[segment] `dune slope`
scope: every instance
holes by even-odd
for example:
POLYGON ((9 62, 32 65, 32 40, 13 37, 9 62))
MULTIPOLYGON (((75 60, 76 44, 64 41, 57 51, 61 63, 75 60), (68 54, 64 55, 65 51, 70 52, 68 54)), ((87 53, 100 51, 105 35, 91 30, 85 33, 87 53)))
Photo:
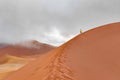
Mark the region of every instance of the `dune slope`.
POLYGON ((48 53, 40 57, 36 60, 32 62, 16 72, 10 75, 5 79, 3 80, 120 80, 120 23, 112 23, 114 24, 105 25, 91 30, 79 35, 63 45, 48 53))

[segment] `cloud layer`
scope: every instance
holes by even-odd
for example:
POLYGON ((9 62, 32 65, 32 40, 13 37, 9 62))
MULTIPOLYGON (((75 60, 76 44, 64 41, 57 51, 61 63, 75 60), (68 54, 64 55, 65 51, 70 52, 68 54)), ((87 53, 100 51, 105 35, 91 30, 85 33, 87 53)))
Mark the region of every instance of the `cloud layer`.
POLYGON ((51 44, 58 45, 66 41, 72 37, 73 36, 79 33, 79 29, 81 28, 85 31, 89 29, 93 28, 97 26, 113 22, 117 22, 120 21, 120 1, 118 0, 0 0, 0 42, 6 42, 10 43, 13 42, 17 42, 31 39, 35 39, 40 41, 42 42, 46 42, 51 44))

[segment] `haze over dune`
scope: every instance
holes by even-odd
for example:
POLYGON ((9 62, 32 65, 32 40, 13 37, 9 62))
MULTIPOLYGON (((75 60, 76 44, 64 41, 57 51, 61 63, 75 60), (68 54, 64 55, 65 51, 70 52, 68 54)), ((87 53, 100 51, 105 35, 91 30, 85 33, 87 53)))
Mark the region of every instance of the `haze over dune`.
POLYGON ((114 24, 110 24, 102 26, 98 28, 93 29, 84 33, 79 35, 63 45, 52 51, 40 57, 36 60, 32 62, 16 72, 11 75, 10 75, 5 79, 3 80, 120 80, 120 23, 112 23, 114 24))
POLYGON ((29 41, 27 41, 19 43, 12 45, 8 45, 2 48, 0 48, 0 55, 4 55, 8 54, 6 55, 20 56, 20 57, 31 56, 39 55, 43 53, 45 53, 55 48, 56 47, 47 44, 41 43, 37 41, 33 40, 29 41))

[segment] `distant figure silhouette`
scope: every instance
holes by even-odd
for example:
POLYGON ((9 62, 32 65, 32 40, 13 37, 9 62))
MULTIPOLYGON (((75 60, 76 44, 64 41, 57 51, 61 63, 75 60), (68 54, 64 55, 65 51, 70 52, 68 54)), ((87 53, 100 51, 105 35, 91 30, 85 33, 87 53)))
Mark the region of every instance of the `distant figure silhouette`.
POLYGON ((80 34, 83 33, 82 29, 80 29, 80 34))

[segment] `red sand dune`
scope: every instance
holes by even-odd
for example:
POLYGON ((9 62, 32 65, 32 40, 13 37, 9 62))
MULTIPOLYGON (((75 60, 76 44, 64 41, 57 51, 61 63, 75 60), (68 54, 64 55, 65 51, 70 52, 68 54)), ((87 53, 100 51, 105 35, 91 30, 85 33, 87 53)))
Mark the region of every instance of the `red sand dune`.
POLYGON ((79 35, 73 39, 56 49, 40 57, 36 60, 32 62, 16 72, 9 76, 5 79, 3 80, 120 80, 120 23, 113 23, 115 24, 111 24, 107 25, 97 28, 91 30, 79 35))
POLYGON ((1 59, 0 57, 0 60, 3 60, 1 61, 0 62, 0 80, 4 80, 2 79, 4 78, 8 75, 18 70, 33 60, 35 59, 31 58, 24 58, 12 56, 6 55, 8 56, 3 56, 5 57, 1 59))
POLYGON ((9 64, 15 63, 13 64, 17 63, 15 64, 22 63, 26 63, 31 61, 37 58, 32 58, 31 56, 30 58, 24 57, 26 58, 19 57, 8 55, 0 57, 0 65, 6 64, 10 63, 9 64))
POLYGON ((20 43, 18 43, 14 45, 4 44, 0 44, 0 80, 1 80, 8 75, 16 71, 28 63, 33 60, 41 54, 45 53, 55 48, 56 47, 54 47, 50 45, 44 44, 34 40, 30 41, 28 41, 20 43))
POLYGON ((21 57, 22 56, 31 56, 40 54, 45 53, 55 48, 55 47, 52 46, 47 44, 41 43, 37 41, 33 40, 34 41, 30 41, 18 44, 12 45, 8 45, 2 48, 0 48, 0 56, 8 54, 7 55, 17 56, 21 57))

